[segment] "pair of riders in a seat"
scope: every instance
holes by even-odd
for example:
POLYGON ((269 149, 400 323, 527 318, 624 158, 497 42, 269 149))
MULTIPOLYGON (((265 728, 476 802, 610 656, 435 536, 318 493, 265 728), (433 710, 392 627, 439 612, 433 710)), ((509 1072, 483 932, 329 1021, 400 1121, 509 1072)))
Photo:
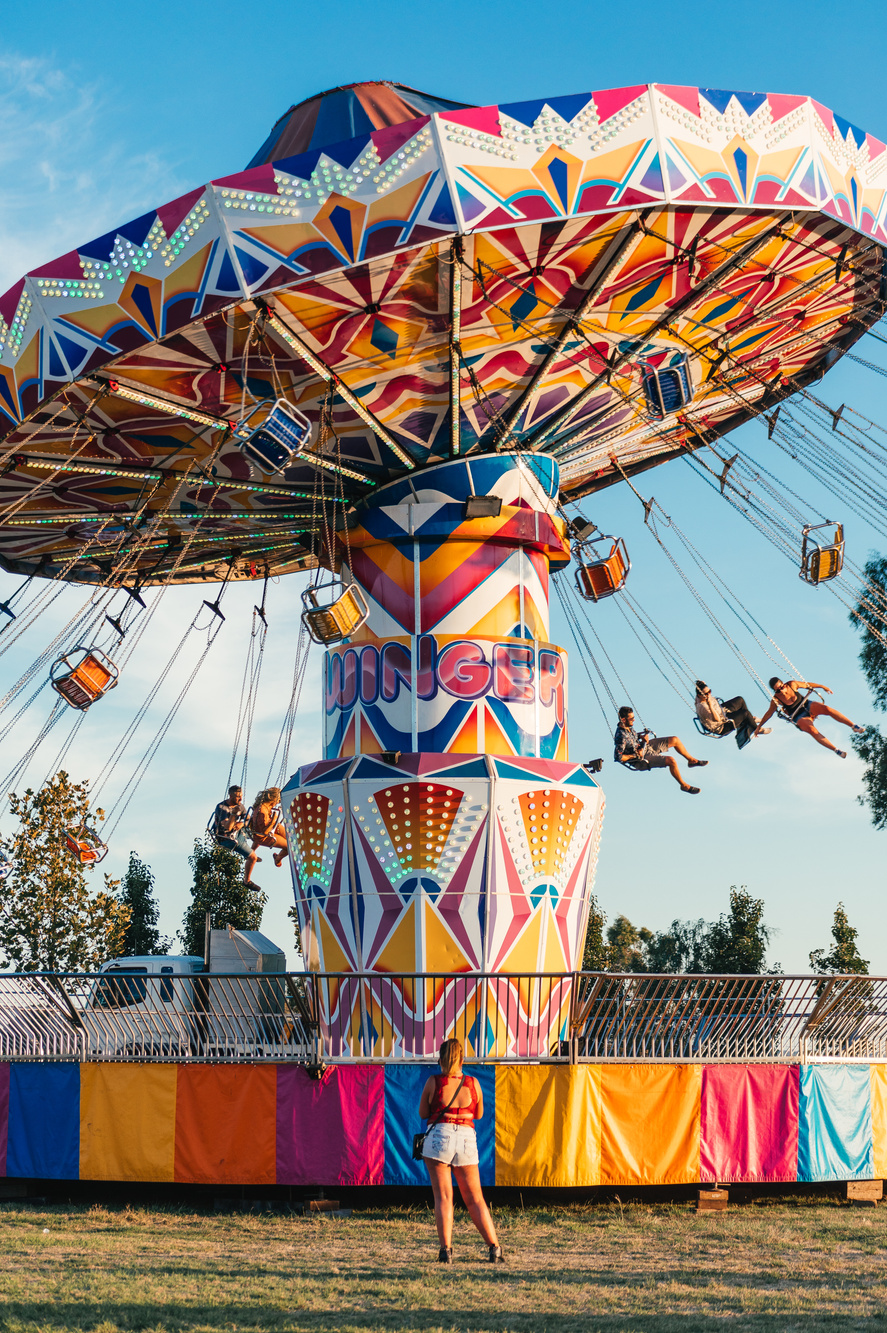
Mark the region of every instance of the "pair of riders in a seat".
POLYGON ((212 833, 217 843, 243 857, 245 861, 245 882, 250 883, 255 864, 262 859, 256 854, 259 847, 274 848, 273 859, 278 869, 289 850, 280 807, 281 796, 280 789, 275 787, 265 789, 259 793, 253 806, 248 810, 243 801, 242 787, 232 786, 229 790, 227 799, 216 806, 212 822, 212 833))

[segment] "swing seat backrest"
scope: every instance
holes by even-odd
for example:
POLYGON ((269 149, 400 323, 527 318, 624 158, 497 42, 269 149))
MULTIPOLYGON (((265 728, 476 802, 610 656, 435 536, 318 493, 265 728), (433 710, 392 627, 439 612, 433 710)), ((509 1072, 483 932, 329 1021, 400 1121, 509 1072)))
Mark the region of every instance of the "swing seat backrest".
POLYGON ((621 538, 614 540, 610 552, 601 560, 579 561, 576 573, 577 588, 584 599, 596 602, 621 590, 625 585, 631 565, 624 542, 621 538))
POLYGON ((330 646, 345 640, 365 623, 369 614, 369 607, 361 590, 354 584, 348 585, 334 584, 325 586, 331 591, 336 588, 343 589, 333 600, 321 601, 319 595, 325 591, 324 587, 309 590, 302 595, 305 608, 301 618, 314 642, 330 646))
POLYGON ((812 553, 809 562, 809 581, 816 584, 836 577, 841 571, 843 564, 843 549, 836 547, 828 547, 812 553))

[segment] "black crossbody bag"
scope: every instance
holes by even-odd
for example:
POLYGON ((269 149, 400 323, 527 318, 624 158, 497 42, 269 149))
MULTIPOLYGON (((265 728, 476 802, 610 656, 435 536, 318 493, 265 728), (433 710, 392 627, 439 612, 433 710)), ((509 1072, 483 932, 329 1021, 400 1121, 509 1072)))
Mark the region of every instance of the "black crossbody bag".
POLYGON ((439 1123, 452 1107, 465 1082, 466 1077, 464 1073, 450 1101, 434 1120, 429 1121, 427 1129, 423 1132, 414 1134, 412 1146, 412 1159, 419 1161, 423 1159, 424 1142, 427 1135, 434 1126, 439 1123))

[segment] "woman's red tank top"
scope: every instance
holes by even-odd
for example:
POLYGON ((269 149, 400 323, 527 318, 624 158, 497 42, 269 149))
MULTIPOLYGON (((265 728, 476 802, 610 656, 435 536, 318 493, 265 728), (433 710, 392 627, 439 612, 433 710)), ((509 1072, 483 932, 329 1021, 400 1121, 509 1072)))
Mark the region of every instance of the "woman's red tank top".
POLYGON ((435 1075, 435 1089, 430 1106, 429 1120, 437 1120, 441 1123, 464 1124, 473 1124, 478 1106, 478 1100, 476 1083, 473 1077, 466 1075, 464 1087, 470 1092, 471 1100, 467 1107, 454 1107, 441 1117, 441 1113, 448 1104, 455 1092, 455 1086, 451 1083, 450 1087, 444 1090, 445 1081, 453 1076, 435 1075))

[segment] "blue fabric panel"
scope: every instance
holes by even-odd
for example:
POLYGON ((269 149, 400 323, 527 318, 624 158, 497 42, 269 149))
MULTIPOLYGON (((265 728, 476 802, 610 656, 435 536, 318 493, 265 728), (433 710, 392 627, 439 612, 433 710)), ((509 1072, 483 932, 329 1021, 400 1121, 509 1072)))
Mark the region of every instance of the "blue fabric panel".
MULTIPOLYGON (((426 1127, 417 1114, 423 1085, 429 1076, 439 1072, 439 1066, 435 1065, 387 1065, 385 1072, 385 1148, 384 1181, 386 1185, 428 1185, 428 1176, 423 1163, 412 1160, 412 1137, 426 1127)), ((483 1095, 484 1117, 477 1125, 480 1179, 483 1185, 492 1186, 495 1182, 495 1066, 465 1065, 464 1072, 478 1079, 483 1095)))
POLYGON ((868 1065, 801 1066, 800 1078, 798 1180, 809 1182, 873 1177, 873 1161, 870 1076, 868 1065))
POLYGON ((12 1063, 10 1073, 7 1173, 9 1177, 74 1180, 79 1179, 80 1114, 80 1069, 77 1063, 12 1063))

